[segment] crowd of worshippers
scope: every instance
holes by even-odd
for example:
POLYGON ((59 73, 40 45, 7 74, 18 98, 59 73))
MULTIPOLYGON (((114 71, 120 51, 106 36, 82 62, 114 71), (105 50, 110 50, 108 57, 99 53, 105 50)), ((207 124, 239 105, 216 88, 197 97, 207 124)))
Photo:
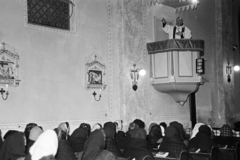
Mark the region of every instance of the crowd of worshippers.
MULTIPOLYGON (((171 122, 168 126, 164 121, 159 124, 153 122, 148 129, 148 135, 145 129, 145 124, 141 119, 136 119, 128 125, 129 127, 127 132, 122 131, 122 121, 106 122, 103 126, 98 123, 92 127, 86 123, 81 123, 79 127, 70 134, 70 128, 68 122, 61 123, 58 127, 52 130, 47 130, 43 131, 43 128, 34 123, 29 123, 26 127, 24 132, 14 130, 10 130, 1 138, 0 149, 0 160, 153 160, 154 158, 153 153, 158 151, 169 152, 168 157, 173 157, 178 158, 181 151, 185 150, 191 158, 190 151, 200 149, 200 152, 210 152, 211 148, 217 144, 213 139, 211 127, 202 123, 197 123, 193 129, 190 135, 186 134, 182 124, 176 121, 171 122)), ((231 129, 228 125, 224 125, 221 129, 221 133, 226 136, 231 136, 231 129)))

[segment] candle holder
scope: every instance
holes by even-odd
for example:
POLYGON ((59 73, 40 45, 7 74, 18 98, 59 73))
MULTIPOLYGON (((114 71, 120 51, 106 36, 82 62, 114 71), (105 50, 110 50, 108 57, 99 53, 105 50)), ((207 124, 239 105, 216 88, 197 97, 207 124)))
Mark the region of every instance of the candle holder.
POLYGON ((6 84, 6 89, 5 91, 2 87, 0 91, 0 92, 2 96, 3 101, 4 100, 7 100, 9 94, 8 90, 8 86, 6 84), (5 93, 5 97, 4 99, 4 95, 5 93))
POLYGON ((97 100, 96 97, 97 94, 94 90, 93 94, 95 101, 100 101, 101 97, 101 93, 100 92, 99 96, 97 100))

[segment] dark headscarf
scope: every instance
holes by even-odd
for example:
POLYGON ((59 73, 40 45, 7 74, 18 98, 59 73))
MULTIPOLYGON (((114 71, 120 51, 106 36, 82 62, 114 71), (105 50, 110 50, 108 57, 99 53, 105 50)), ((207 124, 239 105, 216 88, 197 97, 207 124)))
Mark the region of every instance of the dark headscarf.
POLYGON ((15 132, 11 134, 6 138, 6 139, 3 144, 0 150, 0 159, 3 160, 15 160, 21 157, 25 157, 25 152, 24 154, 25 149, 24 136, 24 134, 20 132, 15 132))
POLYGON ((208 125, 203 125, 199 127, 199 131, 194 138, 192 138, 189 142, 188 147, 191 152, 191 150, 193 151, 197 151, 195 150, 200 149, 201 152, 210 152, 211 148, 215 145, 214 141, 211 138, 211 130, 208 125))
POLYGON ((129 141, 129 142, 126 146, 126 147, 123 152, 123 157, 130 159, 136 158, 134 159, 138 160, 142 160, 147 156, 153 159, 153 157, 152 153, 148 148, 148 143, 146 139, 146 130, 142 128, 135 128, 132 133, 131 136, 132 136, 129 141))
POLYGON ((140 129, 141 128, 145 128, 145 124, 142 120, 138 119, 136 119, 132 122, 138 125, 140 129))
POLYGON ((182 140, 183 142, 185 133, 183 127, 183 125, 181 123, 174 121, 175 122, 171 122, 170 125, 171 126, 175 128, 178 132, 178 133, 180 140, 182 140))
POLYGON ((169 152, 168 158, 169 157, 178 158, 180 154, 183 150, 188 151, 187 147, 179 137, 179 133, 178 133, 177 129, 171 126, 169 126, 168 128, 167 126, 165 133, 165 137, 163 137, 163 141, 161 143, 159 150, 163 152, 169 152))
POLYGON ((105 144, 105 134, 103 129, 98 129, 94 131, 90 134, 90 135, 85 144, 83 153, 81 159, 82 160, 93 160, 96 156, 98 154, 102 151, 104 150, 105 144))
POLYGON ((91 132, 91 128, 90 124, 86 123, 81 123, 79 128, 83 128, 87 130, 88 132, 88 137, 91 132))
POLYGON ((203 125, 199 127, 199 133, 202 133, 210 137, 211 137, 211 128, 210 130, 209 126, 205 125, 203 125))
POLYGON ((114 138, 113 137, 115 136, 116 132, 116 125, 112 122, 106 122, 104 125, 104 130, 107 138, 108 137, 114 138))
POLYGON ((179 138, 179 134, 177 129, 175 127, 169 126, 168 128, 167 126, 165 133, 165 137, 171 138, 176 137, 174 138, 179 138))
POLYGON ((152 126, 149 135, 148 133, 148 138, 147 138, 149 142, 150 147, 152 148, 156 148, 158 145, 158 143, 157 143, 159 139, 163 137, 162 134, 160 126, 156 124, 157 125, 152 126))
POLYGON ((84 150, 84 145, 88 137, 88 130, 84 128, 78 128, 76 129, 75 129, 73 133, 71 135, 69 139, 70 141, 70 143, 73 148, 74 152, 80 152, 84 150))

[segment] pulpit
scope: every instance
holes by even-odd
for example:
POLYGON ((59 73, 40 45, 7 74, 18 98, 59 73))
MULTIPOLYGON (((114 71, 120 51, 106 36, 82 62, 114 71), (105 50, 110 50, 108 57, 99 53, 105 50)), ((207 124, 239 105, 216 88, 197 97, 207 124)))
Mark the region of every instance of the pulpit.
POLYGON ((150 82, 154 88, 160 92, 168 94, 178 103, 182 105, 187 101, 188 95, 198 90, 200 84, 203 84, 201 73, 196 73, 196 65, 198 65, 196 61, 201 58, 204 54, 204 40, 176 39, 172 39, 170 40, 161 41, 149 43, 148 42, 147 47, 148 53, 150 57, 150 82))

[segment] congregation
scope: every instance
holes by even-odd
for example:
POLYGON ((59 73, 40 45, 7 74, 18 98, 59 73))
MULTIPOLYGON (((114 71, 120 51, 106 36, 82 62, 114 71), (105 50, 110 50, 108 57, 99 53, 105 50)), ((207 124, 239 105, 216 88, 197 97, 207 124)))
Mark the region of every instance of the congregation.
MULTIPOLYGON (((97 123, 91 127, 89 123, 81 123, 79 127, 70 134, 70 126, 68 122, 63 122, 56 128, 52 130, 46 130, 34 123, 27 124, 24 132, 13 130, 9 130, 4 136, 0 138, 0 160, 152 160, 156 159, 156 153, 167 153, 166 157, 178 158, 183 150, 185 151, 189 160, 196 158, 190 153, 210 153, 213 147, 217 147, 234 148, 236 142, 233 138, 233 129, 227 124, 223 125, 219 130, 220 136, 216 136, 215 131, 211 126, 200 123, 195 124, 195 126, 190 132, 186 132, 182 124, 176 121, 171 122, 168 126, 165 122, 158 123, 151 123, 147 133, 145 124, 141 119, 136 119, 129 124, 128 132, 124 132, 122 129, 122 119, 114 122, 107 122, 103 125, 97 123)), ((224 155, 219 151, 217 159, 224 159, 224 155)), ((235 130, 239 129, 239 122, 237 122, 235 130)))

